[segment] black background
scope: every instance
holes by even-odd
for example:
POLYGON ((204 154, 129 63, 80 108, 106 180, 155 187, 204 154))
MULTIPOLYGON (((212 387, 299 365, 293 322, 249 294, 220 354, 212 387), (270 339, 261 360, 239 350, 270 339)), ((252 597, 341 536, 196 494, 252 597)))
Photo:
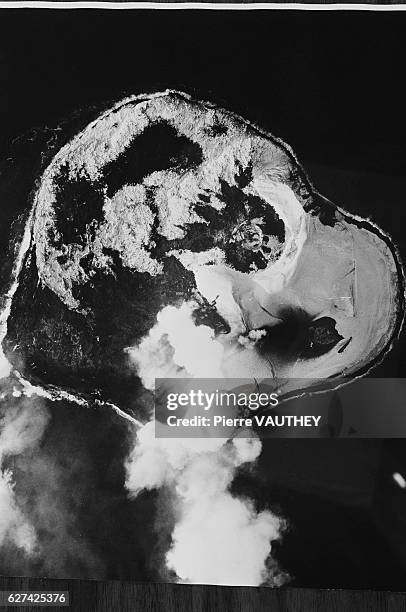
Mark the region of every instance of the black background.
POLYGON ((304 162, 323 163, 337 167, 401 176, 404 169, 404 100, 402 82, 404 63, 404 14, 395 12, 325 11, 167 11, 28 10, 10 11, 2 10, 0 24, 1 56, 1 143, 35 125, 53 124, 79 107, 119 99, 123 94, 172 88, 184 90, 199 98, 209 99, 239 113, 286 140, 304 162))
MULTIPOLYGON (((309 173, 316 187, 327 197, 351 211, 373 219, 391 234, 406 258, 405 165, 405 105, 402 82, 405 62, 404 39, 406 13, 269 11, 191 11, 3 10, 0 14, 0 157, 7 161, 13 140, 35 127, 53 130, 73 113, 86 118, 124 95, 171 88, 183 90, 198 98, 211 100, 240 114, 288 142, 309 173)), ((296 586, 403 589, 406 566, 406 498, 391 480, 391 472, 406 470, 406 445, 404 441, 332 440, 273 440, 265 446, 259 467, 262 499, 281 506, 293 526, 278 554, 294 575, 296 586), (273 493, 268 501, 268 487, 273 493)), ((27 205, 25 200, 9 198, 11 186, 0 191, 0 239, 6 240, 10 220, 27 205)), ((406 376, 404 340, 379 369, 380 376, 406 376)), ((21 170, 27 162, 23 152, 30 150, 30 137, 23 136, 24 146, 12 163, 21 170)), ((254 484, 240 483, 248 489, 254 484)))

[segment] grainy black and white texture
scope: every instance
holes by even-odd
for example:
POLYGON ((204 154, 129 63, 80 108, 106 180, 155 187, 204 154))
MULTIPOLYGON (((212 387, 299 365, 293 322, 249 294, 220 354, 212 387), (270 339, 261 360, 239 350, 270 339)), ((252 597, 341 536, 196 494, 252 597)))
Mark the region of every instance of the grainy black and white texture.
MULTIPOLYGON (((31 204, 41 184, 42 173, 62 146, 99 114, 129 94, 177 89, 234 112, 290 144, 320 192, 356 216, 371 218, 389 234, 403 255, 404 128, 400 78, 403 61, 403 14, 259 12, 247 13, 186 11, 171 13, 79 11, 74 12, 4 11, 1 23, 2 98, 1 103, 1 219, 2 276, 6 284, 14 261, 7 242, 21 243, 31 204)), ((82 283, 73 294, 68 283, 54 292, 49 286, 57 277, 55 267, 45 283, 38 285, 27 266, 11 316, 5 350, 33 384, 60 386, 69 394, 79 389, 81 398, 98 392, 98 405, 87 406, 63 399, 18 396, 18 381, 6 379, 4 421, 11 434, 3 440, 5 517, 13 515, 12 525, 0 522, 0 535, 4 532, 0 572, 36 576, 129 579, 144 581, 177 580, 172 566, 163 571, 177 514, 169 492, 143 491, 135 499, 128 496, 128 459, 134 443, 133 424, 101 401, 107 398, 132 418, 143 418, 129 402, 140 390, 119 360, 124 343, 130 343, 133 325, 146 333, 156 312, 138 306, 127 328, 113 318, 108 284, 100 279, 96 296, 82 283), (71 307, 74 330, 91 309, 106 309, 96 322, 103 347, 96 354, 88 333, 67 334, 66 311, 71 307), (111 348, 115 357, 106 365, 106 351, 111 348)), ((287 524, 281 540, 274 544, 267 582, 297 586, 402 589, 405 564, 403 516, 406 511, 406 499, 390 478, 394 471, 402 471, 405 459, 402 441, 273 440, 265 442, 255 468, 237 474, 232 483, 233 499, 252 499, 254 517, 283 517, 287 524)), ((147 156, 135 156, 116 168, 112 161, 101 178, 91 181, 86 174, 67 181, 68 166, 61 165, 56 191, 60 202, 73 203, 70 212, 60 206, 52 241, 63 266, 63 244, 78 244, 83 256, 83 274, 95 279, 106 262, 117 280, 123 269, 105 219, 95 219, 106 196, 112 200, 126 183, 134 164, 142 169, 130 177, 137 184, 152 171, 168 172, 168 158, 158 144, 164 141, 171 165, 180 171, 202 162, 200 149, 183 141, 179 157, 172 130, 160 124, 140 146, 159 163, 151 168, 147 156), (105 222, 104 251, 86 250, 83 226, 99 232, 105 222), (68 221, 81 215, 81 198, 91 205, 77 224, 68 221)), ((382 376, 404 376, 404 347, 402 339, 375 371, 382 376)), ((191 274, 168 271, 167 278, 181 278, 181 286, 146 290, 166 299, 170 291, 190 297, 191 274)), ((238 178, 240 185, 222 185, 221 197, 239 203, 233 188, 246 189, 249 173, 242 163, 238 178)), ((128 279, 123 276, 119 304, 128 309, 128 279)), ((216 331, 228 331, 229 322, 220 317, 212 323, 216 331)), ((241 265, 238 249, 229 255, 235 268, 241 265)), ((251 263, 260 269, 264 262, 257 253, 251 263)), ((211 130, 220 135, 224 125, 214 123, 211 130)), ((275 236, 282 242, 284 237, 276 225, 275 236)), ((200 204, 208 211, 207 193, 200 204)), ((158 243, 155 249, 167 250, 167 245, 158 243)), ((191 245, 179 243, 177 252, 191 245)))

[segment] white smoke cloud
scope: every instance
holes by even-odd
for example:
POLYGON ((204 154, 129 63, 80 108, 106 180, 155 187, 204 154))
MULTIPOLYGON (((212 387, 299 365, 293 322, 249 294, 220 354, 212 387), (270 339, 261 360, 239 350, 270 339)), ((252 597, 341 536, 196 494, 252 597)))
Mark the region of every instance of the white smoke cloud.
POLYGON ((14 488, 14 484, 12 478, 12 474, 10 470, 2 470, 0 473, 0 545, 8 541, 10 541, 18 548, 23 550, 26 554, 31 555, 36 551, 37 545, 35 530, 26 519, 19 508, 15 497, 14 488))
POLYGON ((36 445, 41 438, 47 424, 49 416, 42 404, 25 399, 13 404, 5 400, 0 408, 0 546, 6 543, 11 543, 29 555, 35 555, 38 551, 38 543, 34 528, 24 514, 19 506, 15 491, 12 471, 3 465, 8 457, 18 455, 36 445))
POLYGON ((149 490, 167 485, 174 495, 173 503, 177 521, 172 536, 172 545, 166 556, 167 569, 174 571, 181 582, 234 585, 258 585, 265 582, 275 586, 281 584, 285 578, 275 565, 273 571, 269 574, 267 561, 271 553, 271 541, 279 539, 283 530, 283 521, 269 511, 257 512, 250 500, 235 498, 229 488, 238 468, 256 460, 261 450, 261 442, 255 438, 236 438, 229 441, 219 438, 193 438, 179 439, 155 438, 154 422, 150 422, 138 432, 136 444, 127 463, 127 488, 134 497, 145 489, 149 490))
POLYGON ((11 366, 4 354, 3 350, 0 345, 0 380, 7 377, 10 374, 11 370, 11 366))
POLYGON ((7 294, 5 299, 2 295, 2 301, 5 301, 5 306, 0 312, 0 380, 8 377, 11 372, 12 368, 4 353, 2 342, 7 332, 7 320, 9 315, 11 304, 11 300, 6 298, 8 298, 7 294))
MULTIPOLYGON (((280 538, 284 523, 269 511, 257 512, 250 500, 235 498, 230 491, 230 486, 239 467, 254 462, 261 452, 261 443, 253 433, 251 437, 236 437, 229 441, 219 438, 155 438, 155 423, 151 421, 139 430, 134 448, 127 462, 126 486, 133 497, 142 491, 166 487, 173 493, 173 509, 177 520, 172 536, 172 545, 166 555, 166 568, 175 572, 179 581, 195 583, 237 585, 281 584, 286 577, 279 571, 275 562, 268 564, 271 551, 271 542, 280 538)), ((157 315, 157 323, 139 345, 129 350, 130 356, 145 387, 152 390, 157 377, 181 377, 222 378, 221 366, 224 356, 224 346, 215 339, 213 330, 206 326, 196 326, 192 317, 193 303, 185 303, 180 307, 167 306, 157 315)))
MULTIPOLYGON (((102 579, 106 578, 104 564, 89 540, 87 531, 83 527, 80 517, 86 495, 84 491, 85 486, 91 489, 94 485, 89 472, 89 466, 84 455, 77 448, 68 462, 62 461, 59 453, 45 446, 31 454, 20 455, 16 460, 19 476, 18 481, 21 503, 38 535, 38 553, 31 564, 27 563, 27 573, 55 578, 79 578, 102 579)), ((87 511, 94 517, 98 518, 93 505, 87 511)), ((73 434, 68 430, 65 436, 69 437, 73 434)), ((92 494, 97 497, 97 489, 92 494)))
MULTIPOLYGON (((65 464, 52 447, 47 449, 48 439, 40 449, 39 443, 43 441, 43 434, 51 419, 51 413, 39 397, 26 397, 15 387, 10 387, 9 393, 2 393, 3 401, 0 405, 0 543, 2 566, 11 571, 28 575, 42 575, 59 578, 104 578, 104 566, 78 526, 77 518, 83 502, 84 482, 91 486, 91 482, 86 480, 89 467, 85 455, 78 452, 65 464), (15 547, 24 555, 16 555, 15 547), (84 473, 84 479, 79 478, 84 473)), ((72 432, 65 429, 66 437, 72 436, 72 432)), ((55 416, 51 425, 55 426, 55 416)))
POLYGON ((271 541, 279 538, 282 525, 279 519, 268 511, 257 513, 252 503, 232 496, 228 489, 238 466, 248 461, 254 461, 260 452, 261 444, 257 439, 240 439, 237 447, 233 442, 223 445, 218 453, 201 454, 192 460, 181 474, 176 483, 176 491, 180 501, 180 520, 176 525, 172 536, 173 544, 167 555, 167 566, 174 570, 182 581, 196 583, 238 585, 258 585, 273 578, 267 575, 266 561, 271 552, 271 541))
POLYGON ((40 400, 31 400, 24 398, 19 401, 12 404, 6 401, 0 411, 0 460, 6 455, 15 455, 19 454, 25 450, 34 446, 41 438, 49 420, 49 416, 48 412, 40 400))
POLYGON ((156 324, 138 346, 129 349, 128 352, 145 387, 150 390, 154 389, 155 378, 173 377, 177 376, 184 377, 190 376, 204 378, 211 378, 222 377, 221 368, 224 352, 223 345, 214 338, 214 330, 207 326, 203 325, 196 326, 192 317, 194 303, 184 302, 181 307, 166 306, 158 314, 156 324))

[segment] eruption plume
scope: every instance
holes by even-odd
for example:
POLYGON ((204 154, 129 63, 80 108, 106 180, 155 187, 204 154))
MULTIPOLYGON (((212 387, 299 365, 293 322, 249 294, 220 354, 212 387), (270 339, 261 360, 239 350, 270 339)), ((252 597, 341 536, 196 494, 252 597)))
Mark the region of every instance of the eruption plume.
POLYGON ((23 551, 28 555, 32 555, 38 552, 38 544, 35 530, 20 508, 15 494, 12 470, 6 467, 7 459, 21 454, 36 445, 41 438, 49 419, 48 413, 42 404, 25 398, 14 405, 9 401, 0 407, 0 546, 10 542, 23 551))
MULTIPOLYGON (((261 453, 261 443, 252 432, 251 437, 235 437, 229 441, 222 438, 189 438, 173 439, 155 437, 155 422, 151 421, 138 431, 135 446, 128 460, 126 486, 132 496, 137 496, 141 491, 167 487, 172 491, 172 502, 176 522, 172 535, 172 543, 165 559, 167 569, 174 571, 180 582, 235 585, 258 585, 264 583, 277 587, 287 579, 275 562, 269 563, 273 542, 281 537, 284 525, 282 520, 267 510, 258 513, 252 500, 235 498, 230 491, 230 486, 239 467, 252 465, 261 453)), ((184 303, 180 308, 166 307, 159 313, 156 324, 138 347, 131 348, 129 352, 145 387, 152 389, 155 376, 202 376, 202 367, 207 376, 221 376, 222 345, 213 338, 212 330, 208 326, 194 324, 191 315, 192 305, 184 303)))
POLYGON ((154 438, 154 422, 151 421, 138 432, 136 443, 127 463, 127 475, 126 486, 132 496, 136 496, 142 491, 166 486, 172 490, 173 509, 176 517, 176 524, 172 534, 172 544, 166 555, 166 567, 175 572, 180 582, 233 585, 259 585, 265 583, 271 586, 280 586, 287 578, 270 557, 273 541, 280 539, 285 523, 270 511, 257 512, 252 500, 235 498, 230 491, 230 486, 239 468, 254 463, 261 451, 261 442, 256 438, 237 438, 227 441, 221 438, 177 439, 154 438))

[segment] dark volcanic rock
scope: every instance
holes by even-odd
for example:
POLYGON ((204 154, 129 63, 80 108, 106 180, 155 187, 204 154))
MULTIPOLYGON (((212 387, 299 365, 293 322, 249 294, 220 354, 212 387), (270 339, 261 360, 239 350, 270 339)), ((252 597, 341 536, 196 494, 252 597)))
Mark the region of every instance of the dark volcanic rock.
POLYGON ((174 257, 166 261, 163 277, 152 277, 123 268, 118 257, 114 269, 114 276, 100 273, 87 283, 77 287, 76 295, 86 307, 87 312, 83 314, 67 308, 53 292, 39 283, 36 269, 35 254, 31 253, 20 277, 20 282, 13 301, 7 336, 3 344, 10 361, 32 377, 38 382, 66 387, 74 392, 93 395, 118 404, 142 417, 144 407, 136 398, 142 386, 128 362, 128 356, 124 348, 137 344, 155 323, 157 313, 167 304, 176 305, 191 297, 195 289, 193 274, 185 269, 174 257))

